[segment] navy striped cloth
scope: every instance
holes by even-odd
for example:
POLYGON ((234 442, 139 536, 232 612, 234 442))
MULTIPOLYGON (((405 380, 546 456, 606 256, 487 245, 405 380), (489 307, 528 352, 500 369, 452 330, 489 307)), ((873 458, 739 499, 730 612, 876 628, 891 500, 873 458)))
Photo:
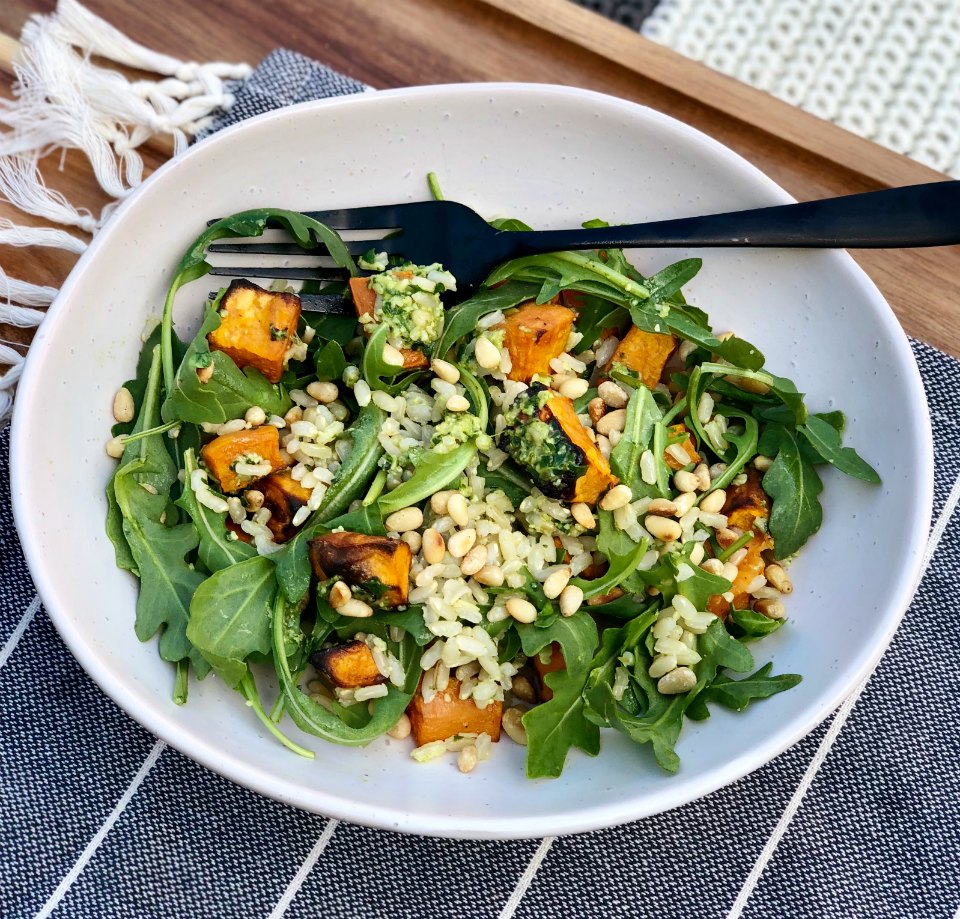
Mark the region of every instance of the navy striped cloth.
MULTIPOLYGON (((114 705, 82 672, 45 615, 26 570, 9 511, 9 429, 0 433, 0 903, 0 916, 69 919, 272 919, 418 917, 642 917, 646 919, 754 919, 870 917, 952 919, 960 917, 960 744, 956 712, 960 699, 960 462, 960 363, 925 345, 914 343, 932 412, 936 454, 935 504, 925 577, 904 622, 874 676, 810 736, 753 774, 684 808, 625 826, 569 837, 509 842, 473 842, 404 836, 324 819, 261 797, 207 771, 157 740, 114 705)), ((238 92, 237 104, 213 128, 295 101, 364 90, 364 86, 287 51, 273 53, 238 92)))

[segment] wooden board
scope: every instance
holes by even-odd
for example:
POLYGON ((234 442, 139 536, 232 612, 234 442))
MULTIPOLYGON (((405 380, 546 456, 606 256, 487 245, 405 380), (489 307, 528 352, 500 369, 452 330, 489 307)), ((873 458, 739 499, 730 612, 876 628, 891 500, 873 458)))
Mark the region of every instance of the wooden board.
MULTIPOLYGON (((746 157, 800 200, 942 179, 942 175, 704 67, 566 0, 394 0, 373 4, 359 0, 320 0, 306 7, 300 0, 234 0, 228 6, 183 0, 165 0, 161 17, 154 6, 113 0, 88 0, 87 5, 136 40, 184 59, 257 62, 277 46, 295 49, 378 88, 463 81, 529 81, 578 85, 650 105, 707 132, 746 157)), ((954 320, 954 303, 960 300, 960 246, 947 249, 862 251, 854 255, 882 290, 909 333, 960 357, 960 324, 954 320)), ((72 259, 53 252, 0 249, 0 264, 12 276, 53 284, 60 283, 72 259)), ((75 201, 93 206, 102 198, 79 156, 71 156, 60 173, 53 162, 43 170, 49 182, 75 201)), ((30 13, 50 11, 52 0, 5 0, 0 6, 0 34, 17 35, 30 13)), ((145 153, 148 171, 164 159, 163 144, 145 153)), ((25 332, 0 325, 0 338, 24 340, 25 332)), ((0 216, 23 221, 22 216, 0 203, 0 216)), ((10 75, 0 82, 0 92, 9 93, 10 75)))

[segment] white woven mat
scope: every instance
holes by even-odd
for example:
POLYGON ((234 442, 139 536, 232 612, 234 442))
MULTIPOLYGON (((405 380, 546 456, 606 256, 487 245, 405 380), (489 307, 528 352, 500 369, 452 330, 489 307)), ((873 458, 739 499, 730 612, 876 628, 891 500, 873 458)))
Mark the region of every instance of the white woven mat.
POLYGON ((951 175, 960 178, 960 0, 661 0, 641 27, 642 35, 894 150, 951 175))

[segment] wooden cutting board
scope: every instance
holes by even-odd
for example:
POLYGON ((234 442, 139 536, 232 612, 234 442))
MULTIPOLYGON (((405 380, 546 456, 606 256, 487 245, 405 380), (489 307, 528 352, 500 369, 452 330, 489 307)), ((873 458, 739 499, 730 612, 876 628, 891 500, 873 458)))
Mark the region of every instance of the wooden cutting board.
MULTIPOLYGON (((528 81, 575 85, 617 95, 657 108, 707 133, 739 152, 800 200, 943 179, 943 175, 687 59, 566 0, 320 0, 307 6, 299 0, 233 0, 229 5, 164 0, 161 16, 155 5, 112 0, 87 0, 88 7, 140 42, 185 59, 257 62, 276 47, 290 47, 378 88, 463 81, 528 81)), ((921 250, 860 251, 854 255, 888 299, 908 333, 960 357, 960 247, 921 250)), ((54 251, 0 248, 0 264, 10 276, 59 285, 74 259, 54 251)), ((96 209, 104 200, 80 155, 44 163, 45 179, 75 202, 96 209)), ((52 0, 5 0, 0 6, 0 35, 16 36, 29 14, 49 11, 52 0)), ((160 142, 144 152, 148 171, 163 161, 168 148, 160 142)), ((0 338, 25 341, 30 333, 0 325, 0 338)), ((0 203, 0 216, 30 223, 11 208, 0 203)), ((0 93, 10 95, 9 67, 0 76, 0 93)), ((13 43, 0 41, 0 61, 13 43)))

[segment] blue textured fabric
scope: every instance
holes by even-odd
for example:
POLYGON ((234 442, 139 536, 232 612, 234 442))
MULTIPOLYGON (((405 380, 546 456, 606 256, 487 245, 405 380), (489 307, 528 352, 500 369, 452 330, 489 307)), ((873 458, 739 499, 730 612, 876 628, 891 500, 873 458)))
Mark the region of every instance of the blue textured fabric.
MULTIPOLYGON (((25 620, 36 606, 9 512, 9 430, 0 433, 0 648, 22 633, 0 673, 0 917, 34 917, 61 885, 66 887, 51 915, 73 919, 242 919, 269 916, 327 826, 326 820, 262 798, 211 773, 157 741, 116 707, 80 670, 41 609, 25 620), (125 807, 118 807, 137 775, 146 774, 125 807)), ((960 530, 954 517, 898 636, 844 728, 742 914, 750 919, 789 917, 953 917, 960 900, 960 746, 952 706, 960 696, 960 601, 960 530)), ((516 908, 516 917, 725 917, 829 728, 824 724, 802 742, 743 780, 676 811, 629 825, 556 840, 516 908)), ((478 842, 425 839, 340 824, 283 914, 289 918, 499 916, 538 846, 535 841, 478 842)), ((364 90, 362 85, 287 51, 272 54, 237 93, 237 104, 211 128, 303 99, 364 90)), ((935 513, 939 514, 960 471, 960 364, 923 344, 914 344, 934 419, 936 455, 935 513)))

